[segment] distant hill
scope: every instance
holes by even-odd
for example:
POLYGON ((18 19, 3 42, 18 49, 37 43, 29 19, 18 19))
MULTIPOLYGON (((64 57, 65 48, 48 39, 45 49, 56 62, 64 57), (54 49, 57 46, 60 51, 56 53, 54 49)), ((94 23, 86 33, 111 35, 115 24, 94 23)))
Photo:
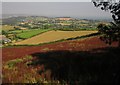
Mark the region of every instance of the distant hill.
POLYGON ((10 17, 12 18, 8 18, 2 19, 2 24, 7 24, 10 25, 8 24, 13 25, 18 23, 16 22, 19 22, 26 18, 27 17, 10 17))

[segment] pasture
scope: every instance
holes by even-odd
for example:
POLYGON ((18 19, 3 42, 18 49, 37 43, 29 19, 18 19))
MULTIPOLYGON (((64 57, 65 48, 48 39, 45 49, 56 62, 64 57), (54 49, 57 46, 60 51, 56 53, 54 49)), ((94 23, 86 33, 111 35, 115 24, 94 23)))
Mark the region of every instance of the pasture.
MULTIPOLYGON (((82 36, 94 33, 98 32, 96 31, 49 31, 41 34, 28 39, 18 42, 14 43, 17 45, 27 45, 25 44, 29 45, 36 44, 45 43, 52 42, 64 39, 73 38, 82 36)), ((26 36, 28 36, 27 33, 26 36)), ((30 34, 29 32, 28 34, 30 34)))
POLYGON ((36 29, 34 30, 29 30, 18 34, 17 36, 22 39, 25 39, 30 38, 41 33, 51 30, 49 29, 36 29))

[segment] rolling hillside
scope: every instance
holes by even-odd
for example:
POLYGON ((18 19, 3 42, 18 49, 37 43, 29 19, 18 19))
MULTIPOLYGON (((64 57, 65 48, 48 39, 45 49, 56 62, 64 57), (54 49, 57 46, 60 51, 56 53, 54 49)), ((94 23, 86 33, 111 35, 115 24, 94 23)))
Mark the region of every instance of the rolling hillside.
POLYGON ((119 65, 120 55, 120 49, 116 47, 118 43, 115 42, 110 46, 106 44, 99 39, 99 37, 91 37, 84 39, 80 40, 76 40, 60 42, 45 45, 39 46, 30 46, 10 47, 2 48, 3 52, 2 56, 3 60, 2 59, 3 66, 2 64, 3 76, 3 83, 37 83, 42 84, 51 83, 63 85, 63 84, 78 85, 103 84, 109 84, 118 85, 119 79, 119 69, 120 63, 119 65))

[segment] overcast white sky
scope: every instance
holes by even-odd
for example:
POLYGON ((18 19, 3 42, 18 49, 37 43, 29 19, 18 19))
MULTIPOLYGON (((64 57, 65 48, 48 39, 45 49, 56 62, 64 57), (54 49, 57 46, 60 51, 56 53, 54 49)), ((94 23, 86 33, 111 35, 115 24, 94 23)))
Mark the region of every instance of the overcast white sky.
POLYGON ((93 3, 89 2, 92 0, 24 0, 25 1, 23 2, 15 2, 18 1, 23 1, 23 0, 3 0, 2 3, 2 14, 25 14, 32 15, 49 16, 56 16, 54 17, 63 16, 67 16, 74 17, 87 18, 91 17, 96 18, 111 18, 111 14, 109 12, 105 12, 103 11, 99 8, 95 8, 93 4, 93 3), (16 1, 14 2, 7 2, 9 1, 16 1), (35 1, 33 2, 29 2, 30 1, 35 1), (59 1, 59 2, 55 2, 54 1, 59 1), (67 1, 65 2, 61 2, 62 1, 67 1), (24 2, 26 1, 28 1, 28 2, 24 2), (35 2, 38 1, 40 2, 35 2), (50 2, 51 1, 53 1, 53 2, 50 2), (49 1, 48 3, 47 1, 48 1, 49 1), (43 1, 45 2, 42 2, 43 1), (68 1, 70 2, 67 2, 68 1), (72 2, 73 1, 75 2, 72 2))
POLYGON ((99 9, 101 8, 95 8, 93 4, 90 2, 3 2, 2 5, 2 10, 3 14, 27 14, 34 15, 49 16, 64 16, 79 17, 97 17, 102 18, 107 17, 111 17, 110 13, 109 12, 105 12, 101 10, 99 9))
POLYGON ((3 2, 91 2, 91 0, 0 0, 3 2))
MULTIPOLYGON (((91 0, 0 0, 0 1, 5 2, 91 2, 91 0)), ((120 1, 118 0, 113 0, 116 1, 120 1)), ((105 0, 103 1, 107 1, 109 0, 105 0)), ((100 0, 102 1, 104 0, 100 0)))

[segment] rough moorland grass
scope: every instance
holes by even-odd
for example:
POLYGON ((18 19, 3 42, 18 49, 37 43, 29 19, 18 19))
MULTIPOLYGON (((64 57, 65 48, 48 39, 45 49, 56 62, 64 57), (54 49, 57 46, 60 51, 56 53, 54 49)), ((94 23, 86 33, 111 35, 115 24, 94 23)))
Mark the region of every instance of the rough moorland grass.
POLYGON ((16 64, 27 60, 31 60, 32 58, 32 56, 27 56, 23 58, 19 58, 11 60, 10 60, 7 62, 6 63, 4 66, 5 69, 13 69, 14 68, 16 64))
POLYGON ((22 59, 16 59, 8 61, 4 67, 4 68, 9 69, 13 69, 16 64, 20 62, 24 62, 23 61, 22 59))
POLYGON ((24 39, 30 38, 41 33, 49 31, 51 29, 40 29, 36 30, 33 30, 24 32, 17 35, 19 38, 24 39))

